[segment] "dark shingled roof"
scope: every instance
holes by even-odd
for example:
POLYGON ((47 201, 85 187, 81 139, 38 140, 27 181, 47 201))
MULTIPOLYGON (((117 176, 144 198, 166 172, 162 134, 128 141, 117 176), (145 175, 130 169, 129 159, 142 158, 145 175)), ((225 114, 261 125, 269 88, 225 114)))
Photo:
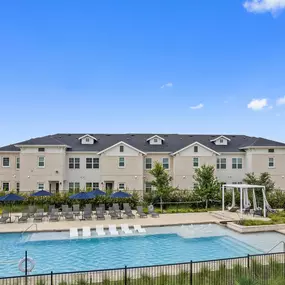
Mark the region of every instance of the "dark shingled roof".
POLYGON ((92 145, 82 144, 78 139, 86 134, 56 134, 42 137, 35 138, 12 145, 1 147, 0 151, 15 151, 20 150, 14 145, 68 145, 67 151, 92 151, 99 152, 121 141, 123 141, 132 146, 144 152, 175 152, 195 142, 198 142, 218 152, 239 152, 241 147, 254 147, 258 146, 275 147, 285 147, 285 144, 271 140, 241 135, 224 135, 231 140, 226 146, 221 145, 221 146, 216 145, 210 141, 220 136, 220 134, 216 135, 197 135, 175 134, 157 134, 157 135, 165 139, 162 145, 150 145, 146 140, 156 134, 153 134, 90 134, 98 140, 92 145))

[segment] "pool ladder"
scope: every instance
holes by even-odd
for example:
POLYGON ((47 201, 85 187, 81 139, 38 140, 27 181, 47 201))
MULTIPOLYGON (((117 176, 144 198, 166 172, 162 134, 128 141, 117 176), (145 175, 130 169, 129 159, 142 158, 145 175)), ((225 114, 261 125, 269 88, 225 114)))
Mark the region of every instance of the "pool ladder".
POLYGON ((35 226, 36 227, 36 231, 38 231, 38 227, 37 224, 34 223, 27 228, 21 233, 21 236, 23 236, 23 234, 29 230, 31 228, 33 227, 31 226, 35 226))
POLYGON ((285 252, 285 242, 283 241, 281 241, 278 243, 267 252, 268 253, 269 253, 278 246, 278 245, 283 244, 283 252, 285 252))

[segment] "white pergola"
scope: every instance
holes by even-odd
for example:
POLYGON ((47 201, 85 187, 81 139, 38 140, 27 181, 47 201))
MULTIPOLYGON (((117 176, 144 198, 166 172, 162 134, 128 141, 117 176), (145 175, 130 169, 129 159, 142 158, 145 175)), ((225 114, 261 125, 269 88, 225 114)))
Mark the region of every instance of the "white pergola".
POLYGON ((240 211, 241 215, 243 211, 243 189, 261 189, 263 193, 263 209, 264 217, 266 217, 266 201, 265 190, 265 186, 258 185, 240 184, 225 184, 223 185, 222 186, 222 211, 225 211, 224 198, 224 194, 226 189, 238 189, 240 193, 240 211))

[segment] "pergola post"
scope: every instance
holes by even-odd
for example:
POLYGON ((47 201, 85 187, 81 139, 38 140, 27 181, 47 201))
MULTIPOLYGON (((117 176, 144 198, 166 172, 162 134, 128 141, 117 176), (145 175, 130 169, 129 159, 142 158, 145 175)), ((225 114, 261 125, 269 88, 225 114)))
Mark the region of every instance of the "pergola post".
POLYGON ((240 212, 242 216, 243 210, 243 189, 244 188, 240 187, 240 212))
POLYGON ((224 204, 224 195, 225 187, 226 186, 222 185, 222 211, 224 212, 225 209, 224 204))
POLYGON ((264 210, 263 208, 264 218, 266 218, 266 204, 265 199, 266 201, 265 187, 262 188, 263 196, 263 206, 264 210))

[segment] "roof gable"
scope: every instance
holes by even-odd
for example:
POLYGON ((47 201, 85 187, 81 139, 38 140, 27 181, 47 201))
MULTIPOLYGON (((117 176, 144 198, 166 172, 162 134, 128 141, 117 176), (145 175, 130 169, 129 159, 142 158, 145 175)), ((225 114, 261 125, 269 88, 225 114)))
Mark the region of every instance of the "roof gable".
POLYGON ((214 142, 220 139, 224 139, 228 141, 230 141, 232 140, 227 137, 223 135, 221 135, 209 141, 214 142))
POLYGON ((148 138, 147 141, 149 141, 155 138, 157 138, 163 141, 165 140, 165 139, 157 135, 153 135, 153 136, 148 138))
MULTIPOLYGON (((142 155, 146 155, 146 153, 134 147, 123 141, 121 141, 113 145, 111 145, 111 146, 107 148, 102 150, 103 151, 98 152, 98 156, 99 155, 117 146, 122 144, 138 152, 144 154, 142 155)), ((123 157, 123 154, 122 155, 123 157)))
POLYGON ((207 150, 212 152, 218 155, 219 155, 221 154, 212 149, 196 141, 196 142, 193 143, 171 154, 174 155, 175 155, 193 146, 197 145, 201 147, 206 149, 207 150))
POLYGON ((96 137, 93 136, 89 134, 85 134, 87 135, 84 135, 78 138, 78 140, 81 140, 87 137, 92 139, 96 141, 97 141, 96 137))

